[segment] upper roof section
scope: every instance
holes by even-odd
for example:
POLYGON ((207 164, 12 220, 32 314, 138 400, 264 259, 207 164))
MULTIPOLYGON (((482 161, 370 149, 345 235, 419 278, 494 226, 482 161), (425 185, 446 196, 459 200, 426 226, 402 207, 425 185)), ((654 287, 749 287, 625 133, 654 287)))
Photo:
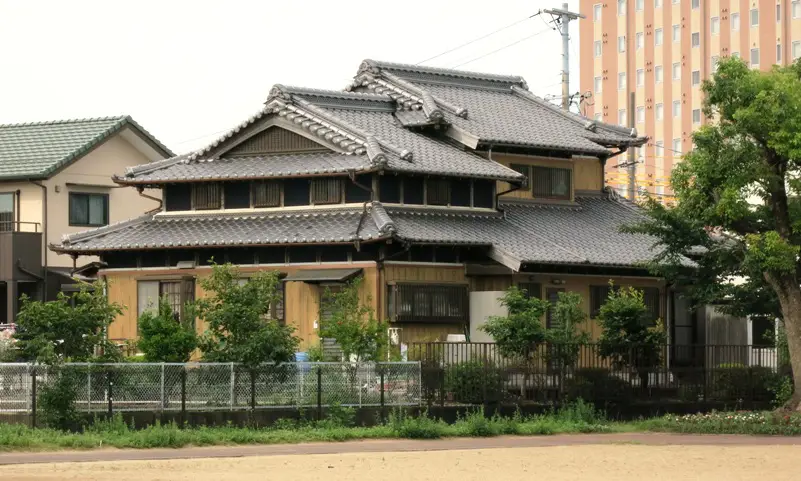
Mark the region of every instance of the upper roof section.
POLYGON ((110 137, 126 128, 130 128, 154 150, 164 157, 170 157, 174 155, 171 151, 137 123, 129 116, 111 117, 0 125, 0 180, 35 179, 47 178, 61 168, 77 160, 110 137))

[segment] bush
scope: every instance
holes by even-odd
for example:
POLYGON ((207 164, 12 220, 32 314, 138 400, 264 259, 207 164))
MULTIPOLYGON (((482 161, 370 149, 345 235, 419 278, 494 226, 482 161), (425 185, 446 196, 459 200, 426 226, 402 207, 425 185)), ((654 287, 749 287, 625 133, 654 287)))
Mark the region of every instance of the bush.
POLYGON ((51 367, 48 371, 49 383, 44 385, 39 392, 37 401, 41 421, 48 427, 64 431, 76 431, 82 426, 82 418, 75 405, 78 394, 80 376, 77 370, 64 367, 58 369, 51 367))
POLYGON ((446 380, 446 390, 453 395, 453 401, 471 404, 477 404, 492 400, 498 400, 502 397, 504 377, 502 371, 489 361, 467 361, 451 367, 446 380))
POLYGON ((457 420, 455 427, 459 435, 475 437, 490 437, 500 435, 500 418, 496 418, 488 419, 485 415, 483 407, 468 413, 466 417, 457 420))
POLYGON ((713 388, 712 398, 727 401, 751 400, 760 401, 766 401, 774 398, 772 388, 777 384, 778 376, 771 368, 756 366, 746 366, 736 363, 720 364, 712 374, 713 380, 712 384, 713 388))
POLYGON ((556 418, 561 421, 570 423, 594 425, 602 423, 606 421, 606 417, 604 412, 598 409, 592 404, 586 402, 580 398, 574 402, 563 405, 556 411, 556 418))
POLYGON ((628 397, 631 391, 631 387, 630 383, 611 374, 609 370, 604 368, 583 368, 581 369, 576 369, 571 378, 566 381, 566 387, 565 391, 566 399, 574 401, 581 399, 593 401, 611 401, 624 399, 628 397))
POLYGON ((157 312, 146 311, 139 318, 140 339, 137 346, 144 354, 147 362, 159 362, 182 363, 188 361, 198 342, 194 327, 187 319, 177 319, 169 302, 166 297, 159 299, 157 312))
POLYGON ((400 409, 391 413, 389 423, 393 433, 398 437, 402 438, 419 439, 437 439, 442 437, 446 434, 447 426, 444 422, 430 418, 427 412, 422 412, 419 416, 415 417, 410 416, 400 409))

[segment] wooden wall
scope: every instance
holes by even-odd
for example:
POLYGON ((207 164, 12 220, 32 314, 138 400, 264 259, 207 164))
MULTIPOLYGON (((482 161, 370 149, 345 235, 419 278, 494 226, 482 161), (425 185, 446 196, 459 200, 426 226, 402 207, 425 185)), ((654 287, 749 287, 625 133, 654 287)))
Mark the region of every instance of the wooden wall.
MULTIPOLYGON (((495 161, 507 166, 514 164, 535 165, 548 167, 573 168, 573 191, 591 191, 600 192, 603 187, 603 170, 599 159, 587 157, 578 157, 571 159, 561 159, 508 154, 497 154, 493 153, 491 158, 495 161)), ((504 197, 527 199, 533 199, 530 189, 521 189, 505 195, 504 197)), ((508 190, 512 187, 507 182, 499 182, 497 188, 499 193, 508 190)))

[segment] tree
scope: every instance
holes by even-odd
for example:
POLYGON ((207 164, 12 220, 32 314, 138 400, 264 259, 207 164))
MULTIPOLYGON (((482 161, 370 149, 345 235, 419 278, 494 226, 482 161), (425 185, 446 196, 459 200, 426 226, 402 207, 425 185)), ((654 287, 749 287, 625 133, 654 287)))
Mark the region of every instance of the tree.
POLYGON ((140 337, 137 346, 144 353, 146 361, 155 362, 183 363, 189 360, 193 351, 197 348, 198 340, 193 324, 188 319, 176 320, 172 307, 165 297, 159 300, 157 312, 146 311, 139 318, 140 337))
POLYGON ((653 322, 645 305, 642 291, 628 286, 617 289, 611 289, 606 302, 601 306, 598 316, 598 322, 601 328, 601 335, 599 341, 599 353, 619 366, 629 366, 637 369, 640 376, 642 388, 647 388, 649 370, 657 365, 661 358, 662 347, 666 342, 666 334, 661 320, 653 322))
POLYGON ((346 285, 340 292, 326 292, 324 299, 330 313, 330 318, 321 323, 320 336, 335 339, 347 360, 355 355, 357 361, 379 361, 387 346, 387 324, 378 320, 368 298, 364 304, 360 301, 359 290, 363 283, 363 277, 358 277, 346 285))
POLYGON ((577 363, 580 353, 581 346, 587 344, 590 340, 589 333, 580 329, 580 325, 587 321, 587 315, 581 307, 581 296, 574 292, 559 292, 557 302, 551 307, 552 327, 547 329, 545 335, 547 342, 552 345, 546 354, 549 362, 557 365, 560 369, 573 367, 577 363))
POLYGON ((268 362, 280 363, 292 361, 299 344, 298 338, 294 336, 294 329, 270 318, 271 304, 280 301, 279 284, 280 280, 278 272, 259 272, 242 283, 239 269, 230 264, 212 266, 212 274, 200 281, 201 286, 209 295, 195 302, 192 311, 206 323, 207 330, 201 338, 199 344, 205 360, 215 362, 238 362, 251 369, 268 362))
POLYGON ((119 350, 106 340, 106 329, 123 310, 119 304, 109 302, 105 292, 105 287, 100 281, 93 284, 82 283, 79 291, 71 297, 59 292, 56 300, 46 302, 30 300, 26 295, 21 296, 21 307, 17 317, 17 329, 14 336, 20 357, 27 361, 33 361, 45 364, 53 364, 70 361, 89 361, 93 356, 96 348, 102 349, 103 355, 100 360, 119 358, 119 350))
POLYGON ((689 289, 698 301, 729 298, 737 308, 771 316, 779 313, 784 323, 796 391, 788 406, 797 409, 801 406, 801 266, 798 256, 801 243, 801 88, 801 64, 774 68, 769 72, 752 70, 740 60, 722 61, 711 80, 703 83, 705 116, 716 120, 698 130, 693 136, 695 147, 674 170, 671 181, 677 200, 676 207, 665 207, 652 200, 645 205, 649 219, 631 227, 630 231, 656 235, 664 251, 651 265, 654 270, 680 285, 697 284, 689 289), (697 269, 688 269, 684 259, 692 255, 697 262, 697 269), (744 278, 746 283, 738 286, 731 278, 744 278))

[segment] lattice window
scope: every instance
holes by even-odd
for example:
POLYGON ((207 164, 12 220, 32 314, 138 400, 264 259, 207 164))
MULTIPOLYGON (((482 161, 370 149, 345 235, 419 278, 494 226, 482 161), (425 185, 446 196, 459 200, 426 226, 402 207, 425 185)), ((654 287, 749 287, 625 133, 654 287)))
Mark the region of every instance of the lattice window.
POLYGON ((569 200, 571 197, 571 170, 569 169, 533 166, 532 185, 532 193, 534 197, 545 198, 562 199, 569 200))
POLYGON ((316 179, 312 181, 311 187, 313 204, 331 204, 340 203, 342 199, 342 179, 316 179))
POLYGON ((395 322, 457 323, 464 323, 469 322, 469 305, 468 286, 459 284, 398 284, 390 286, 389 311, 391 319, 395 322))
POLYGON ((281 202, 281 186, 280 182, 274 181, 261 181, 252 183, 252 203, 254 207, 279 207, 281 202))
POLYGON ((221 209, 221 186, 217 183, 200 183, 193 185, 192 191, 192 202, 193 208, 197 210, 216 209, 221 209))
POLYGON ((426 189, 427 205, 448 205, 450 202, 450 181, 447 179, 428 179, 426 183, 426 189))

